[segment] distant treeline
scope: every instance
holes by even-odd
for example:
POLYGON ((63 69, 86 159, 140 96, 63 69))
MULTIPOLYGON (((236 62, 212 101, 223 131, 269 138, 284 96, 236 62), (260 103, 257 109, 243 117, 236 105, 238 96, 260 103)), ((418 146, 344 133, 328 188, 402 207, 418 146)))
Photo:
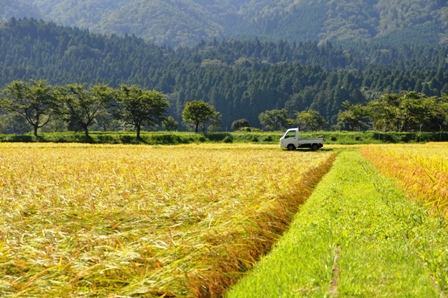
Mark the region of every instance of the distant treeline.
POLYGON ((64 27, 31 19, 13 20, 0 24, 0 89, 14 80, 47 80, 49 84, 61 85, 86 83, 91 86, 100 83, 116 88, 122 84, 134 84, 146 89, 159 91, 166 95, 170 103, 169 114, 179 121, 186 102, 196 99, 203 100, 212 105, 222 114, 222 130, 230 129, 233 121, 244 118, 254 127, 260 127, 259 114, 267 110, 285 109, 291 118, 297 112, 312 110, 318 111, 326 120, 329 128, 336 124, 338 112, 345 109, 343 102, 366 105, 370 101, 379 99, 381 95, 413 91, 430 96, 441 96, 448 93, 448 46, 419 46, 413 45, 398 47, 372 45, 364 43, 341 45, 329 43, 319 44, 312 42, 293 44, 286 42, 268 42, 257 40, 238 41, 234 40, 203 42, 192 48, 181 47, 174 49, 169 47, 150 44, 134 36, 119 37, 93 34, 86 30, 64 27))

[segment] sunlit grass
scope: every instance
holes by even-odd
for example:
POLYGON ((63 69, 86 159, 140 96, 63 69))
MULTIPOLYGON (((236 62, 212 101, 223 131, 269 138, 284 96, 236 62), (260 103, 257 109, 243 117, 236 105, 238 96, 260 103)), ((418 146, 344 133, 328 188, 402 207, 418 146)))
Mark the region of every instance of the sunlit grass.
POLYGON ((393 181, 382 176, 373 165, 361 157, 357 150, 344 150, 337 158, 331 170, 321 181, 305 204, 301 206, 290 228, 275 246, 273 250, 256 265, 252 271, 227 293, 226 297, 250 298, 305 297, 444 297, 448 291, 448 233, 445 222, 436 216, 430 216, 427 207, 406 197, 393 181))

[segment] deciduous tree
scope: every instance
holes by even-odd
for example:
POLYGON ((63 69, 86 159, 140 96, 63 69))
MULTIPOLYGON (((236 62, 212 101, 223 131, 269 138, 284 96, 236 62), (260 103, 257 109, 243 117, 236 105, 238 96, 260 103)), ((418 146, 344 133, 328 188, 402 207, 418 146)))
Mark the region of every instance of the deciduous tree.
POLYGON ((55 110, 55 100, 53 88, 45 81, 37 81, 31 80, 29 84, 23 81, 14 81, 5 87, 4 92, 6 96, 2 99, 1 104, 5 109, 12 113, 16 113, 24 117, 28 123, 33 127, 33 132, 36 137, 38 136, 38 129, 46 125, 51 119, 55 110))
POLYGON ((232 130, 236 131, 242 128, 246 127, 250 127, 250 125, 247 119, 240 119, 233 121, 231 126, 232 130))
POLYGON ((266 131, 267 130, 283 130, 285 129, 293 123, 293 120, 288 117, 286 109, 275 109, 273 110, 268 110, 259 114, 259 118, 260 122, 266 131))
POLYGON ((85 133, 86 137, 89 137, 89 127, 94 124, 96 118, 104 108, 106 103, 111 101, 113 97, 114 91, 105 85, 96 85, 87 90, 85 85, 75 84, 70 84, 65 87, 58 88, 58 95, 60 103, 59 112, 65 121, 69 122, 69 127, 71 126, 80 127, 85 133))
POLYGON ((304 111, 297 113, 296 114, 297 118, 296 119, 297 123, 302 131, 305 130, 312 130, 310 131, 317 130, 325 126, 327 123, 324 118, 320 115, 318 111, 312 110, 307 110, 309 111, 304 111))
POLYGON ((338 112, 338 123, 341 127, 345 127, 352 132, 356 128, 360 129, 363 127, 367 126, 366 122, 367 118, 367 111, 366 107, 360 104, 352 104, 348 101, 344 101, 343 105, 347 110, 338 112))
POLYGON ((196 133, 198 132, 198 128, 202 123, 203 129, 206 127, 206 124, 211 122, 217 116, 217 112, 213 106, 204 102, 203 100, 194 100, 190 102, 187 102, 184 109, 182 113, 182 118, 185 123, 189 123, 193 124, 196 133))
POLYGON ((162 126, 166 129, 164 130, 170 131, 174 131, 178 129, 179 122, 175 120, 172 116, 169 116, 162 121, 162 126))
POLYGON ((162 93, 154 90, 145 90, 134 85, 130 86, 125 85, 121 85, 117 95, 117 100, 115 104, 115 116, 120 119, 131 125, 135 128, 137 135, 136 134, 137 139, 141 139, 141 135, 140 135, 142 127, 145 123, 150 126, 159 125, 164 118, 164 116, 168 109, 169 103, 162 93))

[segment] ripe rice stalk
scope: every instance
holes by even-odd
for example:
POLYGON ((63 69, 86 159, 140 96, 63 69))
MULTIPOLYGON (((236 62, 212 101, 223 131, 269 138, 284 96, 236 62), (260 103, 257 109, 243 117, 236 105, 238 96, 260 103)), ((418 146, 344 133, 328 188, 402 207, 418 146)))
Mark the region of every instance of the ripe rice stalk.
POLYGON ((0 221, 0 262, 0 296, 8 297, 29 296, 85 296, 132 295, 160 296, 219 295, 270 248, 285 228, 301 202, 331 164, 334 152, 297 152, 293 154, 278 150, 277 146, 207 145, 192 145, 169 147, 66 144, 0 144, 0 205, 2 217, 0 221))
POLYGON ((214 266, 207 265, 208 270, 202 270, 199 266, 188 277, 189 286, 194 297, 219 297, 223 295, 227 288, 235 283, 245 272, 249 270, 260 257, 268 252, 279 237, 286 229, 292 218, 297 211, 298 206, 306 200, 323 175, 329 170, 334 159, 333 157, 326 161, 326 167, 311 168, 304 174, 300 185, 294 185, 284 194, 280 196, 262 211, 254 213, 248 219, 244 230, 237 230, 232 233, 219 233, 210 234, 207 242, 217 244, 201 258, 217 264, 214 266))
POLYGON ((401 187, 413 198, 424 201, 442 211, 448 216, 448 170, 446 166, 448 159, 447 151, 448 147, 446 143, 432 143, 424 145, 398 145, 364 146, 360 149, 363 156, 373 163, 381 172, 391 177, 396 178, 401 187))

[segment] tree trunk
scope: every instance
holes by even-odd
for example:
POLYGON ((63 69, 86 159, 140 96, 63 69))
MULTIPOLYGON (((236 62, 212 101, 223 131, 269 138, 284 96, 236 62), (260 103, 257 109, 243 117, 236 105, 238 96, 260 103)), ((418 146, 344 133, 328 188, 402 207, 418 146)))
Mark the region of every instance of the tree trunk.
POLYGON ((34 136, 37 137, 38 137, 38 125, 35 125, 33 126, 34 130, 34 136))
POLYGON ((141 130, 141 127, 140 126, 136 126, 137 134, 137 136, 136 136, 138 140, 141 140, 140 134, 141 130))

